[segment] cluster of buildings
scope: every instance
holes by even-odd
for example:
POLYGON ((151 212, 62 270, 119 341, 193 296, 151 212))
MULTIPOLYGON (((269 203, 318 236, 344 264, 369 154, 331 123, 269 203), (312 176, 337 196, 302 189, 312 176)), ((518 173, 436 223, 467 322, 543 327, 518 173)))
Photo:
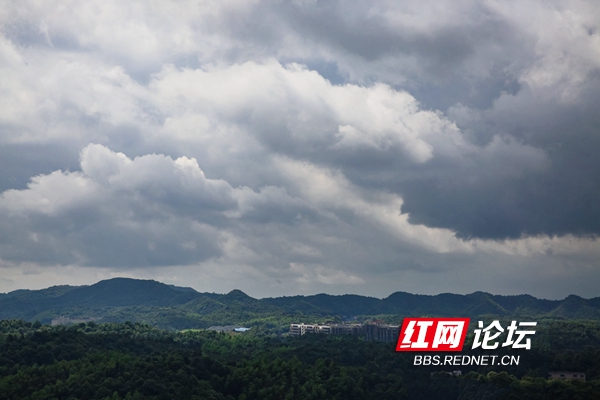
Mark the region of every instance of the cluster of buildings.
POLYGON ((307 333, 321 333, 335 335, 349 335, 360 336, 364 335, 366 341, 396 342, 398 338, 400 328, 399 326, 380 324, 328 324, 324 325, 314 324, 290 324, 290 329, 289 334, 293 336, 301 336, 307 333))

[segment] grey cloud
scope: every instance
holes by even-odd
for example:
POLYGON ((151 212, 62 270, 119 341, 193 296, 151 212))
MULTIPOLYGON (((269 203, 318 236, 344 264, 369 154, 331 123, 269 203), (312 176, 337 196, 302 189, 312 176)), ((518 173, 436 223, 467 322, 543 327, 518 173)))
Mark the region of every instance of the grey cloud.
POLYGON ((0 192, 10 189, 21 189, 25 188, 31 177, 42 174, 47 174, 59 169, 66 170, 75 171, 79 169, 78 155, 80 148, 72 148, 63 143, 50 143, 46 144, 30 143, 5 143, 0 146, 0 172, 0 192))
POLYGON ((314 40, 328 44, 335 49, 339 49, 367 60, 372 61, 388 56, 416 56, 426 61, 424 67, 433 72, 439 73, 444 69, 451 69, 462 62, 474 52, 471 38, 468 31, 461 27, 446 27, 433 32, 413 32, 409 28, 401 29, 390 28, 384 19, 379 16, 369 15, 369 10, 364 10, 358 15, 348 16, 340 10, 346 9, 347 4, 341 4, 334 8, 329 6, 308 10, 297 8, 290 9, 286 12, 289 23, 296 31, 310 36, 314 40))
MULTIPOLYGON (((398 85, 420 95, 419 99, 428 101, 429 106, 443 109, 457 102, 479 104, 480 100, 487 105, 504 89, 515 90, 515 83, 519 69, 530 60, 535 38, 508 18, 492 8, 477 2, 436 2, 432 4, 409 2, 382 4, 360 4, 341 1, 301 5, 281 2, 278 7, 265 9, 262 15, 276 13, 279 20, 285 21, 285 26, 280 21, 276 26, 288 35, 297 35, 301 43, 308 42, 334 54, 339 68, 353 76, 360 82, 371 82, 395 76, 401 81, 398 85), (500 75, 495 85, 498 89, 490 88, 490 74, 500 75), (357 77, 357 72, 363 63, 367 70, 357 77), (438 101, 439 96, 448 97, 445 103, 438 101), (390 17, 396 13, 400 18, 390 17)), ((261 17, 251 19, 260 25, 261 17)), ((312 61, 308 57, 306 62, 310 65, 312 61)), ((245 37, 252 38, 251 33, 245 37)))
POLYGON ((507 96, 506 100, 485 112, 475 112, 476 122, 466 123, 461 126, 485 135, 502 130, 546 155, 545 169, 514 168, 514 161, 507 160, 490 166, 482 171, 465 171, 459 168, 448 169, 449 174, 441 174, 428 179, 416 179, 400 184, 400 190, 405 201, 403 211, 411 214, 411 222, 455 229, 461 237, 514 238, 526 235, 564 235, 570 233, 580 235, 598 235, 600 231, 600 192, 598 182, 600 164, 595 154, 600 147, 600 119, 594 106, 599 100, 600 86, 597 80, 590 80, 577 102, 562 105, 551 93, 525 91, 516 96, 507 96), (495 170, 500 173, 513 168, 509 176, 499 180, 494 179, 495 170), (479 180, 475 177, 490 170, 490 176, 479 180))
POLYGON ((122 153, 116 153, 103 146, 91 144, 81 151, 81 172, 55 172, 34 177, 26 189, 5 191, 0 198, 0 231, 3 238, 0 250, 3 260, 14 262, 34 262, 50 264, 76 264, 127 268, 166 265, 186 265, 222 255, 227 229, 231 229, 234 219, 240 224, 288 223, 314 221, 319 215, 302 201, 289 195, 284 189, 271 186, 261 188, 257 193, 246 187, 233 189, 225 180, 207 179, 195 160, 184 157, 175 160, 163 155, 152 154, 130 159, 122 153))
POLYGON ((248 188, 242 189, 235 194, 239 202, 239 209, 232 216, 256 223, 260 224, 271 223, 271 222, 297 225, 299 222, 305 223, 308 221, 315 222, 320 218, 319 211, 312 208, 301 199, 290 196, 284 188, 270 186, 266 187, 262 187, 257 193, 248 188))
POLYGON ((592 281, 597 269, 596 236, 600 229, 598 176, 600 65, 597 50, 596 8, 585 2, 483 2, 461 1, 346 2, 271 2, 139 3, 140 14, 118 3, 85 1, 62 11, 52 2, 8 6, 0 18, 0 68, 3 93, 0 104, 0 265, 65 265, 125 269, 150 266, 185 266, 184 274, 216 272, 213 283, 238 282, 258 289, 278 280, 282 291, 354 290, 381 295, 400 289, 414 291, 520 290, 559 296, 568 293, 567 286, 592 281), (561 264, 572 266, 571 278, 521 284, 516 273, 535 278, 548 264, 556 276, 565 277, 561 264))

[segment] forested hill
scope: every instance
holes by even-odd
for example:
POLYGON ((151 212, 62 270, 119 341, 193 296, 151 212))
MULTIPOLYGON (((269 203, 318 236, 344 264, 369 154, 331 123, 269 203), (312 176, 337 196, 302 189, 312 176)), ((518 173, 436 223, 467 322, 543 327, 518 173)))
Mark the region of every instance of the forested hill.
POLYGON ((356 318, 378 318, 391 323, 405 316, 463 316, 474 317, 485 315, 504 317, 528 316, 558 318, 600 319, 600 298, 584 299, 573 295, 561 300, 541 300, 528 295, 510 296, 501 296, 480 292, 467 295, 445 294, 430 296, 396 292, 383 299, 354 295, 335 296, 326 294, 272 298, 255 299, 238 290, 225 294, 201 293, 189 288, 173 286, 150 280, 140 280, 125 278, 115 278, 87 286, 56 286, 41 290, 20 290, 0 295, 0 319, 21 319, 49 323, 52 319, 62 315, 73 318, 92 317, 100 321, 122 321, 129 320, 147 323, 165 328, 203 328, 211 325, 232 324, 259 324, 282 325, 292 322, 305 322, 338 321, 356 318))

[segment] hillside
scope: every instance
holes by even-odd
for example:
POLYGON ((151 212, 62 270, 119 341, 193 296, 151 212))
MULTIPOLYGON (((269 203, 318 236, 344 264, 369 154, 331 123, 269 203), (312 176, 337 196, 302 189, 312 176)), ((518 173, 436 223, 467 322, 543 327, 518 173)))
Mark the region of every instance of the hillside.
POLYGON ((59 316, 96 318, 99 322, 132 320, 170 329, 205 328, 211 325, 234 324, 260 325, 268 329, 282 327, 291 322, 317 322, 375 318, 396 324, 403 316, 459 316, 476 317, 484 315, 502 318, 523 317, 562 319, 600 319, 600 298, 586 299, 572 295, 563 300, 543 300, 528 295, 504 296, 478 292, 467 295, 448 294, 424 295, 396 292, 383 299, 356 295, 345 295, 337 296, 325 294, 257 299, 251 297, 239 290, 234 290, 227 294, 201 293, 189 288, 183 288, 150 280, 140 280, 125 278, 115 278, 87 286, 57 286, 39 290, 19 290, 0 295, 0 319, 21 319, 32 322, 38 320, 45 324, 59 316))

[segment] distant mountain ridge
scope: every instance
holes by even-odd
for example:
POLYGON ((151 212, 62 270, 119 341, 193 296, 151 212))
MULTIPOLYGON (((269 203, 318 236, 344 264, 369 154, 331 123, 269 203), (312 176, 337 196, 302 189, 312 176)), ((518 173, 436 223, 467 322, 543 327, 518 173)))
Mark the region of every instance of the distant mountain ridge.
POLYGON ((142 280, 126 278, 114 278, 86 286, 56 286, 40 290, 18 290, 0 295, 0 319, 21 319, 46 323, 60 315, 76 317, 94 317, 101 321, 122 321, 129 320, 148 323, 162 327, 178 329, 233 323, 258 324, 262 323, 281 324, 288 321, 309 322, 316 319, 343 320, 368 316, 395 320, 406 316, 475 317, 483 315, 491 315, 500 317, 531 316, 557 318, 600 319, 600 297, 587 299, 572 295, 562 300, 542 300, 529 295, 503 296, 480 292, 464 295, 446 293, 437 295, 419 295, 402 292, 396 292, 383 299, 357 295, 330 295, 324 294, 256 299, 239 290, 234 290, 227 294, 201 293, 193 289, 174 286, 151 280, 142 280))

